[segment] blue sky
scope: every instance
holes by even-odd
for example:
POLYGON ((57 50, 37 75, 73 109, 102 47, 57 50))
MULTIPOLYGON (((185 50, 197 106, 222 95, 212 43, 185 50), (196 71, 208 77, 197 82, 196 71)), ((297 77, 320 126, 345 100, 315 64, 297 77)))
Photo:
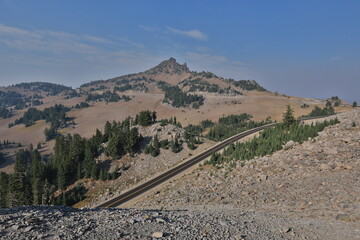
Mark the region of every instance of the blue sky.
POLYGON ((191 70, 211 71, 221 76, 237 79, 254 79, 270 90, 297 96, 320 98, 326 98, 336 95, 348 101, 360 101, 360 1, 303 0, 255 1, 185 1, 94 1, 88 0, 66 1, 28 1, 0 0, 0 86, 21 82, 38 81, 56 82, 75 87, 92 80, 102 79, 145 70, 173 56, 181 63, 186 62, 191 70))

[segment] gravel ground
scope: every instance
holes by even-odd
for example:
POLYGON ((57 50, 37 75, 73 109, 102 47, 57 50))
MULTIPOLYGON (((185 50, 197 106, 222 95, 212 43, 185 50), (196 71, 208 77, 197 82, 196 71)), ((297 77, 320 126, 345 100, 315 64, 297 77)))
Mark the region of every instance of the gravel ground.
POLYGON ((325 224, 319 220, 285 219, 275 215, 224 208, 213 209, 173 210, 169 211, 161 210, 107 209, 91 209, 77 210, 67 207, 25 207, 0 210, 0 239, 111 239, 154 239, 158 238, 167 239, 270 239, 355 239, 343 233, 349 230, 335 224, 325 224), (318 232, 323 234, 318 238, 318 232), (338 232, 334 235, 334 229, 338 232))

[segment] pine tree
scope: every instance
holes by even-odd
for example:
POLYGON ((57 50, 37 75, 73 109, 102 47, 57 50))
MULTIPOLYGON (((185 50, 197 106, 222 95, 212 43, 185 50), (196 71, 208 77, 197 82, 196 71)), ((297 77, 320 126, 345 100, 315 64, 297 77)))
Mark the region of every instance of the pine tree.
POLYGON ((78 180, 82 179, 82 172, 81 163, 79 162, 78 164, 76 173, 77 175, 76 179, 78 180))
POLYGON ((9 207, 11 207, 27 205, 31 199, 30 196, 27 196, 28 190, 26 189, 27 187, 27 180, 25 174, 26 173, 18 172, 14 172, 16 173, 12 174, 9 180, 9 188, 8 199, 9 207))
POLYGON ((172 152, 177 153, 181 151, 182 149, 180 144, 179 143, 177 138, 176 138, 171 142, 171 146, 172 152))
POLYGON ((153 111, 152 114, 152 120, 154 123, 155 121, 156 123, 157 115, 156 111, 153 111))
POLYGON ((104 169, 101 169, 100 172, 99 179, 103 181, 106 180, 106 174, 104 169))
POLYGON ((120 134, 120 132, 118 128, 117 130, 113 132, 113 136, 110 139, 108 143, 107 150, 108 154, 114 159, 116 159, 120 157, 123 153, 122 151, 123 147, 121 143, 120 134))
POLYGON ((103 139, 102 142, 104 143, 108 141, 109 141, 110 137, 111 137, 111 133, 112 129, 110 122, 107 121, 105 124, 104 131, 103 139))
POLYGON ((90 142, 87 142, 86 146, 85 147, 84 167, 85 175, 86 178, 90 177, 92 174, 92 170, 93 168, 96 164, 96 162, 93 155, 92 150, 90 146, 90 142))
POLYGON ((60 165, 57 172, 57 187, 62 190, 65 189, 66 183, 67 182, 66 179, 66 170, 65 170, 63 165, 60 165))
POLYGON ((96 144, 96 145, 100 145, 102 142, 103 136, 100 130, 98 129, 96 129, 96 132, 94 137, 96 144))
POLYGON ((52 193, 51 192, 51 187, 47 179, 44 182, 43 186, 42 195, 41 203, 44 204, 49 204, 50 197, 52 193))
POLYGON ((126 135, 126 139, 125 148, 126 152, 130 153, 131 154, 135 152, 138 146, 138 145, 140 138, 139 133, 137 128, 133 127, 124 135, 126 135))
POLYGON ((96 180, 98 179, 99 171, 97 164, 96 164, 92 166, 91 173, 91 177, 96 180))
POLYGON ((10 177, 7 173, 3 172, 0 172, 0 208, 4 208, 8 207, 8 199, 9 185, 9 181, 10 177))
POLYGON ((159 149, 160 148, 160 144, 157 134, 155 134, 153 140, 153 146, 155 149, 159 149))
POLYGON ((189 141, 187 142, 187 146, 190 150, 194 150, 196 148, 194 144, 189 141))
POLYGON ((67 200, 66 195, 63 191, 61 198, 61 205, 66 206, 67 206, 67 200))
POLYGON ((32 190, 33 200, 32 204, 37 205, 42 204, 42 200, 43 190, 42 182, 40 178, 37 177, 33 179, 32 184, 32 190))
POLYGON ((296 122, 295 117, 293 115, 293 111, 294 113, 293 109, 291 109, 290 105, 287 105, 287 109, 286 110, 283 114, 283 127, 287 130, 289 129, 292 124, 296 122))

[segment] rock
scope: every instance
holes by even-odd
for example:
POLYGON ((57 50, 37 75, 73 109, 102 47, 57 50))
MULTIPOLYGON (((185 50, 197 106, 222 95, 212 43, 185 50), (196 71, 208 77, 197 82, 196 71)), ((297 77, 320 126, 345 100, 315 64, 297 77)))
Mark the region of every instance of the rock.
POLYGON ((345 221, 349 221, 350 219, 349 215, 347 214, 337 214, 335 218, 336 220, 345 221))
POLYGON ((221 226, 227 227, 228 225, 227 221, 223 220, 220 220, 219 223, 221 226))
POLYGON ((292 231, 292 228, 285 226, 283 226, 280 230, 280 232, 287 233, 288 233, 292 231))
POLYGON ((284 145, 284 149, 289 149, 295 146, 295 142, 291 140, 289 141, 284 145))
POLYGON ((17 230, 21 227, 18 225, 13 225, 11 228, 15 230, 17 230))
POLYGON ((268 178, 268 176, 263 174, 261 175, 260 175, 258 179, 259 179, 259 181, 263 182, 267 180, 268 178))
POLYGON ((34 228, 31 226, 29 226, 25 228, 24 231, 24 232, 28 232, 32 230, 34 228))
POLYGON ((152 237, 156 238, 160 238, 164 237, 164 233, 162 232, 154 232, 152 235, 152 237))
POLYGON ((327 155, 337 155, 338 153, 338 152, 337 148, 326 148, 325 150, 324 148, 324 153, 327 155))
POLYGON ((166 223, 166 221, 164 219, 160 218, 156 218, 156 222, 159 223, 166 223))

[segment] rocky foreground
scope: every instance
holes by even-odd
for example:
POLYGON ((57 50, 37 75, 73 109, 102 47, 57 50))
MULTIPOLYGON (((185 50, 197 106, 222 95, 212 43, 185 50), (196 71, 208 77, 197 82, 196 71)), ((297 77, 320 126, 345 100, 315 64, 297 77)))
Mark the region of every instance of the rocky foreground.
MULTIPOLYGON (((301 221, 290 218, 285 219, 275 215, 230 209, 177 210, 168 211, 162 210, 104 209, 92 209, 78 210, 67 207, 21 207, 23 208, 4 209, 0 210, 0 239, 7 239, 89 239, 155 239, 159 238, 166 239, 258 239, 317 239, 317 232, 321 231, 324 235, 328 231, 342 231, 341 226, 335 225, 325 225, 320 220, 314 221, 301 221)), ((339 239, 344 235, 334 235, 330 234, 328 239, 339 239)), ((344 237, 340 239, 352 239, 344 237)))
POLYGON ((271 155, 240 163, 233 169, 226 165, 219 169, 209 166, 205 166, 181 178, 171 181, 165 186, 150 193, 147 198, 135 204, 137 208, 162 207, 169 209, 189 208, 187 206, 204 206, 216 208, 221 208, 225 206, 265 213, 277 214, 285 218, 305 219, 309 221, 322 221, 326 225, 342 226, 341 233, 334 228, 330 228, 327 233, 319 230, 316 235, 321 239, 360 239, 360 111, 357 109, 350 112, 339 114, 340 124, 329 126, 314 139, 310 139, 302 144, 298 144, 291 141, 285 144, 284 149, 271 155))
POLYGON ((231 171, 228 166, 218 169, 207 166, 170 182, 148 194, 134 205, 145 210, 123 209, 90 209, 78 210, 66 207, 27 207, 8 209, 0 209, 0 239, 152 239, 156 238, 173 239, 360 239, 360 109, 338 115, 341 123, 327 128, 315 138, 300 144, 288 142, 284 149, 272 155, 258 158, 239 165, 231 171), (146 210, 150 208, 158 210, 146 210))

